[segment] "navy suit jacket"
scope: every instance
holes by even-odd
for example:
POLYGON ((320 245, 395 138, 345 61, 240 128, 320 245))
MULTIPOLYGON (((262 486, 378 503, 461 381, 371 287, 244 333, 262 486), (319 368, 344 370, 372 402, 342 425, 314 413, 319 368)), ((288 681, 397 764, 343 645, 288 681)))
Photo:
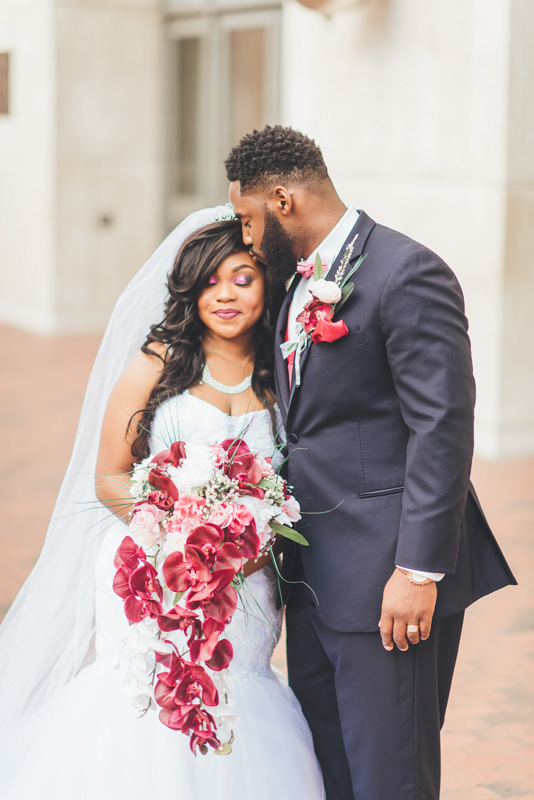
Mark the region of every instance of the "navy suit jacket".
MULTIPOLYGON (((338 631, 377 631, 384 587, 396 564, 446 574, 438 586, 437 615, 446 616, 462 610, 479 597, 515 581, 490 530, 469 480, 473 447, 474 381, 462 292, 454 274, 436 254, 406 236, 377 224, 362 211, 348 241, 358 234, 350 265, 364 252, 367 257, 352 279, 354 291, 334 319, 344 319, 350 333, 332 343, 309 343, 301 358, 301 385, 289 390, 288 371, 279 346, 284 339, 292 289, 281 306, 276 333, 275 358, 277 393, 288 439, 288 480, 302 506, 303 518, 298 527, 310 544, 299 548, 305 579, 317 596, 319 612, 327 626, 338 631)), ((283 572, 288 581, 297 578, 296 545, 285 543, 283 572)))

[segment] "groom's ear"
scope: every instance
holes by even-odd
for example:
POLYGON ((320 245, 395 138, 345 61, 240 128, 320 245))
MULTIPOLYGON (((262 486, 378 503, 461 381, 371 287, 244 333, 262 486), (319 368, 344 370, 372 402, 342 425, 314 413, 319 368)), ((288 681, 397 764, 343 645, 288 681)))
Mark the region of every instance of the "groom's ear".
POLYGON ((273 189, 272 195, 272 199, 278 213, 284 216, 288 216, 293 212, 294 203, 292 193, 286 187, 278 186, 273 189))

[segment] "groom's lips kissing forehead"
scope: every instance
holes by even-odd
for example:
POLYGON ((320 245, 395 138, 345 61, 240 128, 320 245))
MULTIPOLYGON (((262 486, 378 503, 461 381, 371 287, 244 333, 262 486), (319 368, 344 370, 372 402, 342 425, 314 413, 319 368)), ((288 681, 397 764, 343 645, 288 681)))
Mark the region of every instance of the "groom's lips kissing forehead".
POLYGON ((249 248, 249 253, 254 262, 264 267, 265 267, 265 261, 260 254, 256 252, 253 248, 249 248))

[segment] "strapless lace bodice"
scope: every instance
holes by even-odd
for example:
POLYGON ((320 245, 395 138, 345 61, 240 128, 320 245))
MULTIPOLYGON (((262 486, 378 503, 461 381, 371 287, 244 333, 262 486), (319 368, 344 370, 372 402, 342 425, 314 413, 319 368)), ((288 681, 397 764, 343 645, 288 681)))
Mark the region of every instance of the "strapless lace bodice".
MULTIPOLYGON (((150 449, 155 453, 169 446, 173 441, 198 442, 220 442, 228 438, 242 437, 252 450, 256 450, 265 457, 276 455, 270 413, 266 410, 253 411, 237 416, 230 416, 216 407, 186 391, 182 394, 170 398, 157 409, 151 430, 150 449)), ((281 419, 277 409, 277 421, 281 430, 281 419)))
MULTIPOLYGON (((151 454, 166 448, 174 441, 197 442, 220 442, 226 439, 242 436, 251 449, 266 457, 273 457, 273 466, 280 460, 274 440, 270 413, 266 410, 255 411, 234 417, 230 416, 208 403, 187 392, 169 399, 157 409, 153 423, 150 442, 151 454)), ((278 586, 274 570, 269 566, 249 576, 241 590, 237 610, 224 635, 232 642, 235 654, 230 667, 233 674, 251 672, 271 676, 270 661, 274 647, 280 635, 282 611, 276 608, 278 586)), ((124 523, 117 521, 107 532, 101 548, 97 566, 96 618, 97 622, 96 644, 97 660, 109 666, 119 667, 128 630, 122 602, 112 589, 114 573, 113 557, 127 530, 124 523)))

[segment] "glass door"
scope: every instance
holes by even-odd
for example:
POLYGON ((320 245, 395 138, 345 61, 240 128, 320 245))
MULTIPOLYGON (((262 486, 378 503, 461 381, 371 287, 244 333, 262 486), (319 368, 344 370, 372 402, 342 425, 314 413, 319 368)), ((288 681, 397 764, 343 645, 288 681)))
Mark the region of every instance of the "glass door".
POLYGON ((279 95, 279 63, 280 9, 223 11, 213 8, 201 15, 173 19, 167 25, 167 89, 168 103, 166 173, 167 225, 169 229, 192 211, 205 206, 227 202, 227 184, 224 168, 224 160, 229 151, 246 132, 278 121, 279 95))

